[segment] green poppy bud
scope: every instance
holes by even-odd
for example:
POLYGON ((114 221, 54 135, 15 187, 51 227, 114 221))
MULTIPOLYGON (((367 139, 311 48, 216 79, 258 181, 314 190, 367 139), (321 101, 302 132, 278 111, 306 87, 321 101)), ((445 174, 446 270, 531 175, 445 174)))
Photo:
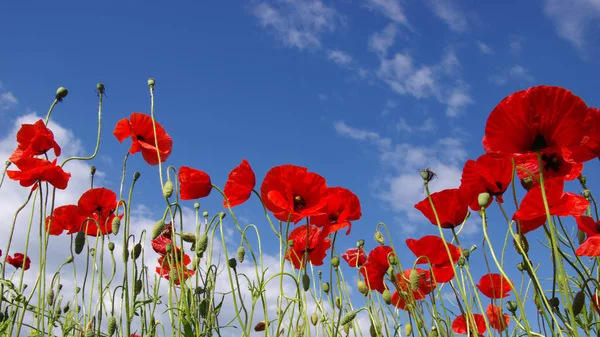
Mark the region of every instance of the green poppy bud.
POLYGON ((107 332, 109 337, 112 337, 115 332, 117 329, 117 323, 116 318, 111 316, 108 321, 108 330, 107 332))
POLYGON ((405 335, 408 336, 412 335, 412 325, 410 323, 406 323, 408 324, 405 324, 404 329, 405 331, 405 335))
POLYGON ((335 256, 331 259, 331 263, 334 268, 340 267, 339 266, 340 262, 339 257, 335 256))
POLYGON ((74 243, 75 249, 75 253, 79 255, 83 250, 85 243, 85 234, 83 231, 79 231, 76 235, 74 243))
POLYGON ((138 243, 134 246, 133 251, 133 258, 134 260, 138 259, 141 254, 142 248, 141 244, 139 243, 138 243))
POLYGON ((314 325, 312 326, 316 326, 318 322, 318 315, 315 313, 314 312, 311 316, 311 323, 314 325))
POLYGON ((329 292, 330 288, 330 286, 328 282, 324 282, 326 283, 323 283, 322 287, 323 291, 327 294, 329 292))
POLYGON ((153 240, 159 237, 165 228, 165 224, 164 220, 160 219, 162 220, 157 221, 152 228, 151 234, 153 240))
POLYGON ((119 231, 120 230, 120 226, 121 220, 119 216, 115 216, 112 220, 111 226, 112 228, 112 233, 116 235, 119 231))
POLYGON ((385 240, 382 232, 378 230, 375 233, 374 237, 376 242, 377 242, 381 245, 383 245, 385 244, 385 240))
POLYGON ((140 172, 136 172, 138 171, 134 172, 133 179, 135 181, 137 181, 140 177, 141 173, 140 175, 140 172))
POLYGON ((113 252, 115 248, 115 244, 113 242, 109 242, 108 244, 108 248, 110 252, 113 252))
POLYGON ((174 185, 172 181, 171 180, 167 180, 163 187, 163 196, 167 199, 168 199, 172 196, 174 188, 174 185))
POLYGON ((237 266, 237 262, 235 258, 231 258, 228 260, 228 264, 230 268, 235 270, 237 266))
POLYGON ((389 305, 390 304, 392 303, 392 299, 391 292, 387 289, 385 289, 382 295, 384 302, 389 305))
POLYGON ((197 239, 195 246, 197 255, 200 256, 206 251, 208 244, 208 236, 206 233, 202 233, 197 239))
POLYGON ((342 317, 342 318, 340 322, 341 325, 345 325, 353 321, 355 318, 357 314, 356 311, 351 311, 342 317))
POLYGON ((56 92, 55 99, 60 102, 63 99, 68 96, 68 91, 67 89, 63 87, 59 87, 56 92))
POLYGON ((196 235, 192 233, 188 232, 184 232, 180 234, 184 242, 190 243, 194 243, 196 240, 196 235))
POLYGON ((237 257, 239 262, 242 263, 244 261, 245 255, 245 249, 243 245, 242 245, 238 248, 237 253, 237 257))
POLYGON ((585 304, 585 293, 582 291, 578 291, 580 292, 577 292, 574 298, 572 305, 572 310, 575 316, 579 315, 583 309, 583 308, 585 304))
POLYGON ((308 290, 310 286, 310 278, 308 274, 306 273, 304 273, 302 277, 302 284, 304 291, 308 291, 308 290))
POLYGON ((358 281, 357 285, 358 291, 362 294, 366 296, 369 292, 369 288, 367 287, 366 283, 362 281, 358 281))

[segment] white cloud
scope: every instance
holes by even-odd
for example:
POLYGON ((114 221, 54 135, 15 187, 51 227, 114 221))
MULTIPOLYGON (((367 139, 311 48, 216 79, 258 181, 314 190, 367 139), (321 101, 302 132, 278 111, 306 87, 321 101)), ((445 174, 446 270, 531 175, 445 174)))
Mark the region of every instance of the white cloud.
POLYGON ((388 147, 391 145, 391 141, 389 138, 381 137, 378 133, 359 129, 349 126, 343 121, 338 121, 334 123, 334 128, 337 133, 344 136, 358 140, 365 141, 369 141, 382 147, 388 147))
POLYGON ((447 116, 452 117, 456 117, 460 115, 464 107, 473 103, 475 103, 470 96, 466 91, 465 87, 458 87, 451 91, 450 97, 447 102, 447 107, 446 112, 447 116))
POLYGON ((396 37, 397 31, 397 25, 393 23, 389 23, 381 32, 376 32, 370 36, 368 46, 369 44, 369 49, 382 56, 386 55, 388 50, 393 44, 396 37))
POLYGON ((509 43, 509 50, 511 54, 515 55, 519 55, 522 50, 523 46, 524 38, 520 37, 514 37, 509 43))
POLYGON ((341 66, 345 66, 350 65, 353 61, 352 57, 346 53, 340 50, 330 50, 328 53, 328 59, 332 60, 332 61, 341 66))
POLYGON ((428 3, 435 16, 436 16, 447 24, 451 30, 458 32, 464 32, 468 30, 469 26, 465 15, 462 11, 453 0, 429 0, 428 3))
POLYGON ((482 42, 478 41, 477 44, 478 47, 481 53, 484 54, 490 55, 493 54, 493 50, 486 44, 482 42))
POLYGON ((391 99, 388 99, 385 104, 385 106, 383 110, 382 111, 382 115, 384 116, 388 114, 389 112, 397 107, 397 102, 391 99))
POLYGON ((530 82, 534 81, 534 78, 527 69, 522 66, 517 64, 509 68, 507 68, 498 73, 490 75, 488 79, 491 82, 497 85, 504 85, 510 81, 526 82, 530 82))
POLYGON ((397 131, 402 132, 411 133, 415 132, 424 133, 434 131, 436 128, 436 124, 434 118, 428 118, 424 120, 422 124, 418 125, 409 125, 405 118, 401 118, 396 125, 397 131))
POLYGON ((403 9, 399 0, 366 0, 366 6, 371 9, 379 12, 393 21, 400 24, 408 25, 408 21, 403 9))
POLYGON ((0 111, 8 109, 12 107, 18 103, 17 99, 12 92, 2 92, 4 93, 0 93, 0 111))
POLYGON ((584 48, 586 44, 586 30, 595 22, 597 27, 597 20, 600 20, 600 0, 545 0, 544 7, 544 14, 552 20, 560 37, 564 38, 575 46, 580 49, 584 48))
POLYGON ((264 1, 253 7, 253 13, 257 18, 261 26, 271 30, 280 41, 286 46, 301 49, 312 49, 321 47, 321 40, 323 34, 334 31, 339 23, 341 17, 335 9, 326 5, 321 0, 282 0, 278 1, 264 1))

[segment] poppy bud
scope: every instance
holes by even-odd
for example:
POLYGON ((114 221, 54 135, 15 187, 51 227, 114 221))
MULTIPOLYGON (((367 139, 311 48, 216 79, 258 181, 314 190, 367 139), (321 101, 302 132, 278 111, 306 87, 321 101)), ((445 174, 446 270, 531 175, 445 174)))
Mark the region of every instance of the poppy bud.
POLYGON ((138 171, 134 172, 133 179, 135 181, 137 181, 140 177, 141 173, 140 175, 140 172, 136 172, 138 171))
POLYGON ((580 174, 578 177, 578 179, 582 185, 586 185, 587 180, 586 177, 586 176, 580 174))
POLYGON ((412 325, 410 323, 406 323, 408 324, 405 324, 404 331, 406 336, 408 336, 412 335, 412 325))
POLYGON ((463 249, 462 252, 462 256, 466 258, 469 258, 470 254, 470 251, 467 249, 463 249))
POLYGON ((173 193, 174 187, 174 185, 172 181, 171 180, 167 180, 163 187, 163 196, 167 199, 171 197, 173 193))
POLYGON ((519 249, 519 243, 525 255, 529 252, 529 244, 527 238, 522 234, 517 234, 517 238, 513 240, 513 244, 518 254, 522 255, 521 253, 521 249, 519 249))
POLYGON ((46 301, 48 305, 48 306, 52 306, 54 302, 55 296, 54 290, 52 289, 50 289, 47 293, 46 297, 46 301))
POLYGON ((416 269, 412 269, 410 273, 409 280, 410 289, 414 291, 418 290, 419 288, 420 280, 420 276, 417 270, 416 269))
POLYGON ((343 317, 340 322, 341 325, 345 325, 353 321, 357 314, 356 311, 353 311, 349 312, 345 315, 343 317))
POLYGON ((115 216, 112 221, 111 225, 112 229, 112 233, 116 235, 119 232, 120 228, 120 222, 121 220, 119 216, 115 216))
POLYGON ((577 236, 579 245, 583 244, 583 243, 586 239, 586 233, 580 230, 578 230, 577 236))
POLYGON ((591 197, 591 193, 589 189, 585 189, 584 191, 583 189, 583 196, 587 199, 589 199, 591 197))
POLYGON ((116 318, 111 316, 108 321, 108 336, 111 337, 115 332, 117 328, 117 323, 116 318))
POLYGON ((223 219, 226 217, 227 213, 223 212, 220 212, 219 214, 219 218, 222 220, 223 219))
POLYGON ((340 267, 339 266, 340 262, 339 257, 335 256, 331 259, 331 263, 334 268, 340 267))
POLYGON ((155 85, 155 79, 153 78, 148 78, 147 83, 149 87, 153 88, 155 85))
POLYGON ((438 337, 438 331, 436 326, 432 326, 429 335, 428 333, 428 337, 438 337))
POLYGON ((429 169, 424 169, 420 171, 420 174, 424 182, 427 183, 431 181, 435 176, 435 173, 429 169))
POLYGON ((95 248, 91 248, 90 247, 89 252, 93 259, 94 258, 95 258, 96 249, 95 248))
POLYGON ((366 284, 362 281, 358 281, 357 285, 358 291, 362 294, 366 296, 368 294, 369 290, 366 284))
POLYGON ((75 253, 79 255, 83 250, 85 243, 85 234, 83 231, 79 231, 76 235, 74 243, 75 249, 75 253))
POLYGON ((138 243, 134 246, 133 251, 133 258, 134 260, 138 259, 141 254, 142 248, 141 244, 138 243))
POLYGON ((520 180, 521 184, 524 189, 528 191, 532 189, 534 185, 533 179, 530 177, 525 177, 525 178, 520 180))
POLYGON ((95 166, 91 166, 90 169, 90 175, 93 176, 94 176, 96 172, 96 168, 95 166))
POLYGON ((157 221, 153 227, 151 232, 152 238, 153 240, 159 237, 165 228, 165 224, 164 220, 160 219, 162 220, 157 221))
POLYGON ((457 261, 457 265, 461 267, 465 266, 466 260, 464 256, 460 256, 457 261))
POLYGON ((302 277, 302 284, 304 291, 308 291, 310 284, 310 276, 309 278, 308 274, 304 273, 302 277))
POLYGON ((261 321, 255 325, 254 329, 256 332, 260 332, 265 330, 266 326, 267 323, 265 321, 261 321))
POLYGON ((63 313, 66 314, 68 311, 69 313, 70 307, 70 302, 67 302, 63 309, 63 313))
POLYGON ((237 266, 237 262, 235 258, 231 258, 228 260, 228 264, 230 268, 235 270, 237 266))
POLYGON ((140 294, 141 293, 143 284, 141 279, 139 279, 135 281, 134 288, 134 293, 136 296, 140 294))
POLYGON ((385 243, 384 237, 381 231, 377 230, 375 233, 374 237, 376 242, 377 242, 381 245, 384 245, 385 243))
POLYGON ((388 257, 388 261, 390 265, 394 266, 397 265, 398 262, 396 256, 394 255, 389 255, 388 257))
POLYGON ((60 102, 63 99, 68 96, 68 91, 67 89, 63 87, 59 87, 56 92, 55 99, 60 102))
POLYGON ((338 297, 340 296, 336 297, 335 303, 337 308, 340 309, 342 308, 342 301, 340 297, 338 297))
POLYGON ((393 267, 391 265, 386 271, 386 273, 392 282, 395 282, 396 278, 396 274, 393 267))
POLYGON ((478 196, 478 204, 481 208, 485 208, 489 204, 491 196, 489 193, 485 192, 484 193, 480 193, 478 196))
POLYGON ((362 240, 358 240, 357 243, 357 248, 362 248, 364 245, 365 241, 361 239, 362 240))
POLYGON ((312 326, 316 326, 318 322, 318 315, 315 313, 314 312, 311 316, 311 323, 314 325, 312 326))
POLYGON ((198 210, 200 208, 200 204, 199 202, 195 202, 194 205, 193 204, 195 210, 198 210))
POLYGON ((372 323, 370 326, 369 332, 371 337, 377 337, 381 336, 379 327, 372 323))
POLYGON ((196 254, 199 256, 203 254, 206 250, 208 245, 208 236, 206 233, 202 233, 197 239, 195 247, 196 249, 196 254))
POLYGON ((196 240, 196 235, 192 233, 188 232, 184 232, 180 234, 184 242, 190 243, 194 243, 196 240))
POLYGON ((526 270, 526 265, 523 263, 518 263, 517 265, 517 269, 522 272, 522 271, 526 270))
POLYGON ((323 291, 327 294, 329 292, 330 288, 330 286, 328 282, 324 282, 326 283, 323 283, 322 287, 323 291))
POLYGON ((345 334, 348 335, 349 335, 351 326, 353 325, 349 324, 346 324, 348 325, 344 325, 343 328, 345 334))
POLYGON ((560 300, 556 297, 554 297, 550 299, 549 302, 550 305, 555 308, 558 308, 560 304, 560 300))
POLYGON ((508 310, 509 311, 514 314, 517 311, 518 307, 516 301, 512 300, 510 300, 506 302, 506 307, 508 310))
POLYGON ((390 303, 391 305, 392 299, 391 292, 387 289, 385 289, 382 295, 384 302, 389 305, 390 303))
POLYGON ((108 244, 108 248, 110 252, 113 252, 115 248, 115 244, 113 242, 109 242, 108 244))
POLYGON ((240 263, 242 263, 244 261, 245 255, 245 249, 243 245, 242 245, 238 248, 237 253, 237 257, 240 263))
POLYGON ((102 83, 97 83, 97 91, 100 93, 104 93, 105 89, 105 85, 102 83))
POLYGON ((581 312, 585 304, 585 293, 582 291, 578 291, 580 292, 577 292, 574 298, 572 305, 572 310, 575 316, 579 315, 581 312))
POLYGON ((76 294, 78 294, 81 290, 81 288, 80 287, 76 287, 75 290, 76 294))
POLYGON ((68 257, 67 258, 65 262, 65 264, 68 264, 73 262, 74 258, 72 255, 68 257))

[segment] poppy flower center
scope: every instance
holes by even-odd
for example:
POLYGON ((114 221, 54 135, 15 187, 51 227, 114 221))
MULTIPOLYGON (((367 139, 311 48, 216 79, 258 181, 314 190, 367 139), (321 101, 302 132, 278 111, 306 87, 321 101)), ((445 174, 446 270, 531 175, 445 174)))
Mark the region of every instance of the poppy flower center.
POLYGON ((562 159, 559 155, 555 154, 544 154, 542 155, 542 159, 544 162, 544 170, 548 171, 552 170, 557 173, 560 169, 562 163, 562 159))
POLYGON ((335 222, 339 219, 340 213, 338 212, 333 213, 329 214, 329 220, 333 222, 335 222))
POLYGON ((547 143, 545 139, 542 135, 537 135, 534 140, 531 146, 531 150, 534 151, 538 151, 546 148, 547 147, 547 143))
POLYGON ((295 196, 294 197, 294 211, 301 211, 305 208, 306 204, 306 202, 302 196, 297 195, 295 196))
POLYGON ((596 232, 599 233, 600 233, 600 221, 598 222, 596 222, 595 227, 596 232))

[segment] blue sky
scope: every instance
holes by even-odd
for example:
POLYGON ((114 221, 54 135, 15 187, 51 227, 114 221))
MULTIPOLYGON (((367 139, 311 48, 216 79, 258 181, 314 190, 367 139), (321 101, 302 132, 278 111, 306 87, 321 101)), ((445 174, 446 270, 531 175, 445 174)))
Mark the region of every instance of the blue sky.
MULTIPOLYGON (((87 154, 92 151, 95 138, 96 81, 107 85, 101 157, 93 162, 105 175, 105 185, 118 189, 120 162, 129 145, 120 145, 111 134, 115 122, 135 111, 150 112, 146 78, 156 77, 157 119, 174 138, 174 150, 168 164, 193 166, 209 173, 216 184, 223 186, 229 171, 246 157, 256 171, 259 182, 270 167, 287 163, 303 165, 327 178, 329 185, 348 187, 361 198, 364 218, 355 224, 355 234, 341 242, 350 247, 359 237, 371 238, 373 225, 381 220, 389 224, 397 242, 437 230, 412 211, 412 206, 424 197, 418 170, 430 166, 440 177, 432 183, 434 190, 458 186, 463 163, 482 154, 481 140, 487 115, 500 100, 512 92, 539 84, 558 85, 570 89, 592 106, 599 106, 600 50, 595 36, 600 22, 600 4, 596 1, 436 1, 364 0, 358 1, 284 0, 278 1, 166 3, 157 1, 135 2, 40 2, 34 6, 15 1, 4 4, 0 17, 1 46, 0 51, 0 114, 5 121, 0 130, 7 132, 19 116, 33 112, 44 114, 58 86, 68 87, 70 94, 54 113, 53 120, 73 132, 87 154)), ((130 170, 140 170, 148 180, 138 192, 140 199, 149 190, 157 195, 142 201, 151 209, 162 207, 155 174, 137 154, 130 162, 130 170)), ((256 200, 237 211, 250 221, 260 223, 256 200)), ((481 233, 474 223, 465 230, 466 243, 480 241, 481 233)), ((202 202, 204 207, 219 211, 219 198, 213 196, 202 202)))

